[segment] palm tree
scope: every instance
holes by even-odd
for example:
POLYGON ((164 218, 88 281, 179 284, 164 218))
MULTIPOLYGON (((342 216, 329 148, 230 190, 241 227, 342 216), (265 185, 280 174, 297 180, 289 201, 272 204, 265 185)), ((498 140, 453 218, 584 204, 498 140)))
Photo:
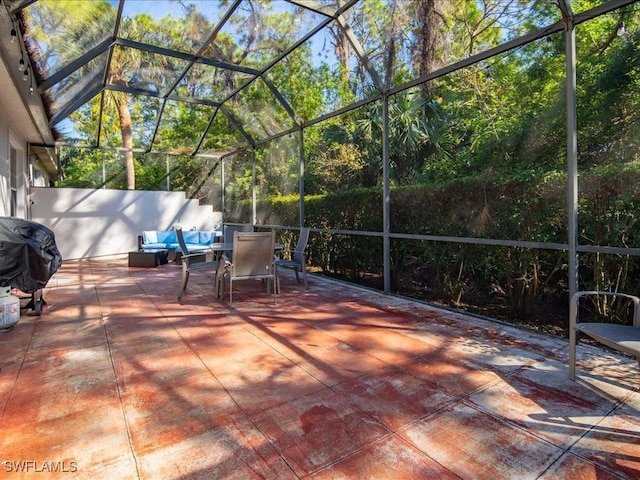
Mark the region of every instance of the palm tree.
MULTIPOLYGON (((437 157, 447 155, 448 147, 447 125, 440 108, 441 99, 433 99, 420 92, 395 95, 389 106, 389 158, 391 169, 390 173, 391 179, 399 184, 404 184, 421 181, 425 164, 437 157)), ((381 102, 375 102, 362 109, 361 114, 353 125, 342 125, 328 130, 325 134, 327 140, 331 143, 354 145, 364 158, 369 159, 367 167, 363 171, 363 186, 373 186, 380 177, 382 166, 383 111, 381 102)))
MULTIPOLYGON (((117 112, 120 125, 120 131, 124 153, 124 165, 126 181, 126 188, 131 190, 135 189, 135 167, 132 148, 133 144, 132 119, 129 107, 129 94, 125 92, 110 90, 105 92, 104 101, 105 112, 113 111, 117 112)), ((135 48, 116 48, 109 67, 109 75, 107 83, 118 86, 127 87, 130 82, 126 73, 139 70, 143 62, 143 53, 135 48)), ((126 19, 128 31, 135 31, 135 20, 126 19)))

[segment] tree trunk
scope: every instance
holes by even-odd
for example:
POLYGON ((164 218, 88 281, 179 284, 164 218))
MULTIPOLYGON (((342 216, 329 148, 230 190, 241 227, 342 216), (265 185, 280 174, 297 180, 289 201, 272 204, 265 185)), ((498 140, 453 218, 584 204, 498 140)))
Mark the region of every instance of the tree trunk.
POLYGON ((336 52, 342 67, 343 75, 343 79, 349 81, 349 60, 350 44, 348 40, 346 35, 341 31, 338 39, 338 43, 336 47, 336 52))
POLYGON ((132 149, 133 145, 132 132, 132 125, 130 112, 128 106, 128 95, 118 95, 116 99, 118 113, 119 115, 122 140, 124 151, 124 161, 126 181, 126 188, 133 191, 135 188, 135 172, 133 154, 132 149))
MULTIPOLYGON (((439 40, 439 33, 442 29, 443 19, 437 9, 438 5, 442 2, 438 0, 420 0, 417 6, 417 17, 419 21, 416 34, 418 43, 418 60, 419 76, 423 76, 429 74, 437 69, 437 48, 439 40)), ((428 94, 429 86, 429 82, 425 82, 421 86, 424 92, 428 94)))
POLYGON ((350 44, 344 31, 336 25, 335 28, 329 29, 334 39, 334 45, 336 57, 337 57, 339 62, 343 82, 349 82, 350 75, 349 74, 349 66, 350 44))
POLYGON ((394 64, 396 60, 396 40, 398 33, 400 20, 394 4, 391 14, 391 31, 388 33, 389 39, 386 50, 385 69, 385 87, 387 88, 392 84, 393 70, 394 64))

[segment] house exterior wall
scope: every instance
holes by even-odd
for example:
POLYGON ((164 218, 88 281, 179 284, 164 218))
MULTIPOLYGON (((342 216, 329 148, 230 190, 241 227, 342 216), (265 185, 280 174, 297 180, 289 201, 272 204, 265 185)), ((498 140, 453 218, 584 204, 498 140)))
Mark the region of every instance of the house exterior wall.
POLYGON ((21 218, 28 218, 29 212, 29 203, 28 199, 29 183, 26 152, 28 147, 27 143, 11 126, 7 120, 11 116, 0 107, 0 216, 13 216, 21 218), (15 175, 11 174, 12 156, 15 160, 15 175), (15 207, 12 210, 12 197, 15 197, 15 207), (15 191, 15 196, 11 194, 15 191))
POLYGON ((137 248, 137 237, 144 230, 168 230, 177 225, 181 225, 184 229, 213 230, 222 220, 222 213, 213 211, 211 206, 200 206, 198 200, 187 200, 183 192, 146 191, 124 190, 63 188, 42 188, 32 187, 31 219, 48 227, 55 233, 57 246, 64 260, 126 253, 137 248))

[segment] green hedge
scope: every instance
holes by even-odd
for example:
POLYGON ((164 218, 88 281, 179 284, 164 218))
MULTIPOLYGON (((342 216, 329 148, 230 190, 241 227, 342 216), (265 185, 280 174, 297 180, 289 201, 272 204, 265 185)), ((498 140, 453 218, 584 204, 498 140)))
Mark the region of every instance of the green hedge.
MULTIPOLYGON (((567 251, 492 246, 462 243, 391 239, 392 290, 424 299, 454 305, 494 302, 504 304, 514 318, 527 318, 535 315, 537 306, 542 302, 567 296, 567 251)), ((503 182, 486 178, 458 180, 438 190, 423 185, 391 189, 390 202, 391 232, 460 237, 483 238, 539 242, 567 243, 566 177, 557 174, 521 182, 503 182)), ((622 175, 597 173, 581 176, 581 242, 587 244, 590 240, 600 245, 639 245, 635 213, 640 206, 639 177, 633 170, 622 175)), ((382 238, 339 234, 312 234, 309 246, 311 265, 326 274, 381 288, 383 259, 382 238)), ((316 228, 382 232, 382 189, 373 187, 305 198, 306 225, 316 228)), ((581 287, 612 289, 633 293, 638 293, 639 266, 637 259, 602 255, 582 255, 580 265, 581 287)), ((299 205, 297 196, 272 198, 258 205, 260 223, 298 225, 299 205)), ((238 211, 250 212, 250 203, 238 211)), ((289 242, 295 240, 290 235, 282 241, 289 242)))

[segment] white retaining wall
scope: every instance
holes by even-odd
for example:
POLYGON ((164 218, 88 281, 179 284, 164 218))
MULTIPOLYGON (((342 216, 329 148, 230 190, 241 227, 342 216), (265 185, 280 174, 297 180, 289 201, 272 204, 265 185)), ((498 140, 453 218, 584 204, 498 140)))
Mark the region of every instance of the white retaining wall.
POLYGON ((64 259, 73 259, 125 253, 137 249, 137 237, 144 230, 168 230, 177 225, 181 225, 184 229, 213 230, 222 220, 222 213, 213 211, 211 206, 201 206, 197 200, 188 200, 182 192, 63 188, 37 188, 33 187, 31 191, 31 219, 48 227, 55 233, 57 245, 64 259))

